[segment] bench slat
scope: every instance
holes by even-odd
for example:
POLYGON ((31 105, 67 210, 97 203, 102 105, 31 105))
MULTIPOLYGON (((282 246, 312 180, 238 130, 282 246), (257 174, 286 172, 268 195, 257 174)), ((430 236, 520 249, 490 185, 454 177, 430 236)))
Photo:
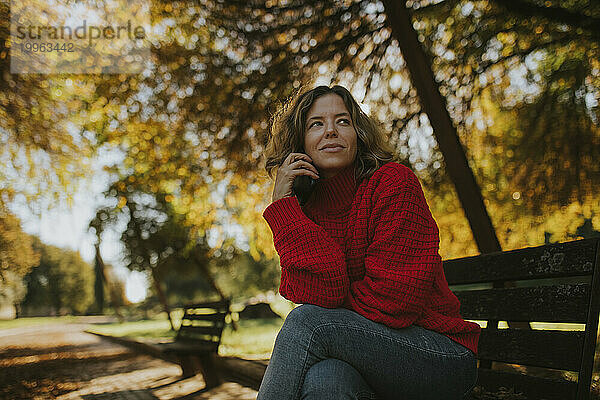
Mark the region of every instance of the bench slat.
POLYGON ((445 276, 449 285, 532 279, 575 276, 584 276, 592 274, 595 257, 597 239, 587 239, 573 242, 561 243, 527 248, 444 261, 443 263, 445 276))
POLYGON ((182 321, 188 320, 191 321, 199 320, 204 321, 208 321, 219 322, 224 321, 227 314, 228 313, 224 312, 223 313, 201 314, 190 314, 186 313, 182 319, 182 321))
POLYGON ((222 311, 229 311, 229 303, 225 301, 213 301, 215 302, 197 303, 198 304, 185 305, 185 309, 187 310, 194 309, 203 309, 201 308, 216 309, 222 311))
POLYGON ((177 337, 177 340, 180 340, 184 338, 196 337, 200 337, 204 335, 215 336, 221 336, 223 328, 222 326, 198 326, 182 325, 179 330, 177 337))
POLYGON ((568 399, 574 399, 576 394, 577 386, 575 382, 555 380, 524 375, 479 368, 478 373, 478 378, 477 385, 483 386, 486 391, 498 391, 500 387, 504 387, 508 389, 514 388, 516 392, 522 392, 529 399, 563 400, 568 399))
POLYGON ((526 365, 574 371, 579 371, 581 360, 581 352, 573 349, 582 349, 585 337, 585 331, 530 330, 506 329, 493 330, 482 329, 478 347, 478 358, 515 364, 526 365))
POLYGON ((579 323, 586 323, 590 289, 590 284, 565 284, 561 285, 517 288, 499 288, 482 290, 458 291, 454 292, 461 304, 460 313, 465 319, 548 322, 579 323))

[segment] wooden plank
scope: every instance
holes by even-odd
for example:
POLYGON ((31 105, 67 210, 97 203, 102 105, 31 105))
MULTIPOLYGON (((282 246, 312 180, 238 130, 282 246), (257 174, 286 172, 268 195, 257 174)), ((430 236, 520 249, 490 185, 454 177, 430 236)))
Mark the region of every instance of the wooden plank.
POLYGON ((501 386, 502 387, 523 393, 529 399, 564 400, 575 399, 576 391, 576 383, 564 380, 560 381, 558 380, 535 377, 526 375, 503 372, 485 369, 479 369, 477 385, 481 386, 487 391, 497 392, 501 386))
POLYGON ((220 343, 220 337, 213 335, 202 335, 194 335, 182 336, 176 339, 176 343, 183 343, 185 342, 187 346, 194 345, 196 342, 200 345, 207 343, 220 343))
POLYGON ((207 321, 220 322, 224 322, 227 313, 213 313, 207 314, 209 313, 202 314, 200 313, 196 314, 192 314, 186 313, 182 319, 182 321, 187 320, 193 321, 196 320, 207 321))
POLYGON ((443 261, 444 273, 449 285, 492 282, 497 281, 507 281, 575 276, 588 276, 592 274, 593 266, 595 261, 596 249, 599 239, 587 239, 568 242, 532 247, 503 252, 499 252, 457 259, 443 261))
POLYGON ((587 312, 590 289, 590 284, 582 284, 568 285, 563 285, 515 288, 503 288, 454 292, 461 304, 460 313, 462 317, 467 319, 482 320, 530 321, 543 322, 585 323, 587 319, 587 312))
POLYGON ((504 329, 496 330, 482 329, 478 345, 478 358, 488 360, 499 361, 514 364, 527 365, 573 371, 579 371, 582 351, 585 335, 584 331, 526 330, 504 329))
POLYGON ((184 319, 186 320, 182 320, 181 327, 185 327, 184 326, 188 327, 192 326, 193 327, 213 327, 218 329, 222 329, 225 325, 224 321, 214 321, 196 320, 184 319))

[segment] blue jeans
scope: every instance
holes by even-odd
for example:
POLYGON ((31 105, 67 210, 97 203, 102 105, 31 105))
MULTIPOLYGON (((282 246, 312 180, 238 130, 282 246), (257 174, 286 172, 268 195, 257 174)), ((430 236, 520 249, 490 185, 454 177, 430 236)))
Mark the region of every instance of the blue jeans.
POLYGON ((472 351, 442 334, 414 325, 400 329, 394 329, 372 321, 351 310, 342 308, 330 309, 310 304, 303 304, 292 310, 287 317, 276 339, 273 353, 260 386, 257 400, 339 399, 418 400, 461 399, 472 390, 477 380, 477 359, 472 351))

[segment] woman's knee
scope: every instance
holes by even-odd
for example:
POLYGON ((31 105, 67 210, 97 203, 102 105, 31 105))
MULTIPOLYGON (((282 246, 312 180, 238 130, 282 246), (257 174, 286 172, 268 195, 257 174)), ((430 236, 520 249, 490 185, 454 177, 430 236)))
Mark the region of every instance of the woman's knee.
POLYGON ((308 320, 314 319, 314 317, 324 310, 323 308, 312 304, 301 304, 290 311, 287 316, 285 322, 295 323, 304 323, 308 320))
POLYGON ((359 373, 352 366, 345 362, 337 359, 328 358, 313 365, 307 372, 302 388, 302 399, 376 399, 375 395, 359 373))
POLYGON ((292 335, 309 334, 309 335, 322 323, 318 322, 321 320, 319 314, 323 312, 322 308, 311 304, 303 304, 290 311, 285 320, 281 331, 289 331, 292 335))

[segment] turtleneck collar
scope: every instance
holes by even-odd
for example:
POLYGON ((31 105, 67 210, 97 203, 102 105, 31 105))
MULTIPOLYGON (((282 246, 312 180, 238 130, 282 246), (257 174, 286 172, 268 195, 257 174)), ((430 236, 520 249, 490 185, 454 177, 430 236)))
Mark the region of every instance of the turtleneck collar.
POLYGON ((351 164, 340 171, 334 176, 329 178, 320 178, 315 186, 313 193, 305 206, 316 209, 322 209, 330 211, 340 211, 348 209, 351 205, 356 192, 355 164, 351 164))

